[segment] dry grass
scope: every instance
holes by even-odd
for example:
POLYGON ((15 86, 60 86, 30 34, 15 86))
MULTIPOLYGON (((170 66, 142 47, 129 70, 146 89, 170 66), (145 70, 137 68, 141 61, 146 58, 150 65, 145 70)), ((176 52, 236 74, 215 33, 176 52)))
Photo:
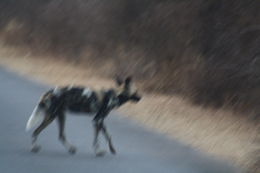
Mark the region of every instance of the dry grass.
MULTIPOLYGON (((182 142, 190 145, 200 150, 205 151, 215 156, 231 161, 231 163, 238 165, 246 169, 253 165, 258 156, 254 157, 250 154, 259 149, 259 143, 257 144, 259 125, 254 125, 244 116, 240 116, 232 112, 223 109, 215 110, 198 107, 192 105, 180 96, 170 96, 155 94, 145 94, 144 98, 139 104, 131 105, 130 104, 120 109, 125 115, 151 128, 157 129, 161 132, 173 138, 176 138, 182 142)), ((0 49, 0 64, 20 74, 48 84, 55 85, 77 84, 95 87, 113 85, 112 80, 101 77, 102 68, 97 70, 93 64, 88 64, 74 65, 62 60, 57 60, 51 57, 36 57, 25 51, 18 51, 11 48, 2 47, 0 49)), ((103 69, 111 68, 109 64, 104 64, 103 69)), ((259 169, 259 165, 255 165, 256 169, 259 169)))

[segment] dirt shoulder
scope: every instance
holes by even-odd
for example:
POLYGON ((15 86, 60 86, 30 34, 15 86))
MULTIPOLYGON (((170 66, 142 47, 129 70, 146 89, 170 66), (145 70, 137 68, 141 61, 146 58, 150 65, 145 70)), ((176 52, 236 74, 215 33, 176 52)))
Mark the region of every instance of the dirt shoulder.
MULTIPOLYGON (((133 105, 129 104, 119 109, 124 115, 160 132, 178 140, 197 149, 208 153, 212 155, 229 161, 246 169, 254 164, 256 157, 252 157, 252 153, 259 150, 259 143, 257 144, 259 125, 253 125, 245 116, 236 114, 232 112, 223 109, 213 110, 191 105, 188 101, 181 97, 172 95, 148 94, 144 94, 143 100, 139 103, 133 105)), ((114 85, 111 79, 102 78, 100 74, 100 69, 96 69, 96 67, 90 64, 74 65, 65 61, 46 56, 40 57, 32 56, 28 51, 20 51, 2 46, 0 49, 0 65, 5 67, 22 75, 38 81, 52 85, 59 85, 76 84, 94 87, 106 86, 114 85)), ((109 68, 109 64, 107 66, 102 68, 109 68)))

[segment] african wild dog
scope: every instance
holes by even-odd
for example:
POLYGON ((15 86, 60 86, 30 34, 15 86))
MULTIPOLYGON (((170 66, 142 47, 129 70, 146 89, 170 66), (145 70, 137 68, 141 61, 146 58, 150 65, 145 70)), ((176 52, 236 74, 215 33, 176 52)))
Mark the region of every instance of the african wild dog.
POLYGON ((67 150, 72 154, 76 153, 76 148, 67 141, 64 133, 65 119, 65 112, 70 111, 76 113, 87 113, 89 114, 94 113, 93 123, 94 129, 94 138, 93 145, 96 155, 100 156, 105 153, 99 149, 98 137, 100 130, 104 136, 108 143, 111 154, 115 154, 116 152, 112 144, 111 138, 104 124, 104 120, 111 110, 120 106, 129 101, 138 102, 141 98, 134 87, 132 83, 131 77, 127 77, 124 81, 117 78, 116 82, 118 87, 104 90, 95 91, 89 88, 79 87, 57 87, 46 92, 41 98, 34 110, 27 123, 26 129, 28 130, 32 128, 43 116, 44 118, 39 127, 35 129, 32 135, 32 152, 38 152, 40 148, 36 143, 37 138, 41 131, 45 128, 56 118, 57 118, 59 129, 59 138, 62 143, 67 150))

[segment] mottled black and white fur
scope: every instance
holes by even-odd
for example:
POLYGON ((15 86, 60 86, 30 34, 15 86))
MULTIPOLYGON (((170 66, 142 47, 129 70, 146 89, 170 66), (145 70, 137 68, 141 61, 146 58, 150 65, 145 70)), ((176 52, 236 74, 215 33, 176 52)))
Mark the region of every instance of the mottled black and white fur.
POLYGON ((115 88, 105 89, 96 91, 89 88, 81 87, 57 87, 46 92, 41 98, 34 110, 27 123, 26 129, 28 130, 35 126, 43 116, 43 120, 39 126, 34 131, 32 135, 32 152, 37 152, 40 150, 40 146, 36 144, 37 138, 41 131, 45 128, 56 118, 58 122, 59 132, 59 138, 62 143, 67 150, 72 154, 76 153, 76 148, 67 141, 64 131, 65 123, 65 113, 68 111, 76 113, 85 113, 90 115, 94 115, 93 121, 94 131, 94 138, 93 145, 96 155, 99 156, 104 154, 104 151, 99 149, 98 137, 100 130, 104 136, 108 143, 111 153, 115 154, 116 152, 113 146, 112 142, 111 137, 108 133, 106 128, 104 124, 104 120, 111 110, 120 106, 129 101, 138 102, 141 98, 133 86, 131 77, 129 77, 124 81, 117 78, 117 87, 115 88))

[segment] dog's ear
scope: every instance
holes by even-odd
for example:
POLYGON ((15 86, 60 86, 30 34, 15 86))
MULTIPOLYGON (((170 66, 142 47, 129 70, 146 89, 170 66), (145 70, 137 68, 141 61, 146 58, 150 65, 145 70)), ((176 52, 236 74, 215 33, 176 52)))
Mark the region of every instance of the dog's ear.
POLYGON ((121 86, 123 84, 123 80, 118 76, 117 77, 116 75, 115 80, 117 86, 121 86))
POLYGON ((125 80, 125 87, 128 88, 129 88, 130 85, 132 81, 132 76, 128 76, 125 80))
POLYGON ((132 80, 132 76, 128 76, 125 81, 125 84, 130 84, 132 80))

